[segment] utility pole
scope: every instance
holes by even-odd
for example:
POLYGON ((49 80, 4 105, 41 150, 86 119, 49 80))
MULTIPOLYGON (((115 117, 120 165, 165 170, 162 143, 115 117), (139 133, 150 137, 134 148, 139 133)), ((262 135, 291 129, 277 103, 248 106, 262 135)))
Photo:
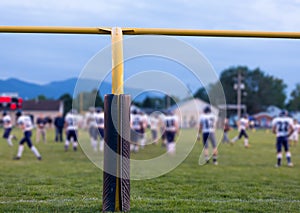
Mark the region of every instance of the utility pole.
POLYGON ((241 72, 242 71, 238 70, 237 82, 234 86, 234 89, 238 90, 237 91, 237 115, 239 120, 241 117, 241 101, 242 91, 245 87, 245 86, 242 82, 242 77, 241 72))
POLYGON ((237 78, 238 82, 237 95, 237 111, 238 119, 240 119, 241 115, 241 81, 242 79, 240 70, 238 70, 238 80, 237 78))

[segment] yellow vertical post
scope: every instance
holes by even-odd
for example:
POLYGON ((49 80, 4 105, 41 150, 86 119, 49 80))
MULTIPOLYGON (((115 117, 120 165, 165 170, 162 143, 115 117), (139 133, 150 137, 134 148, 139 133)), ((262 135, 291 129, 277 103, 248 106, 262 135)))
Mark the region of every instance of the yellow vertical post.
MULTIPOLYGON (((123 58, 123 36, 122 29, 117 27, 113 28, 112 28, 111 34, 112 38, 112 94, 117 95, 123 94, 123 75, 124 71, 123 58)), ((116 184, 115 205, 115 211, 120 211, 120 185, 119 178, 120 176, 119 172, 120 168, 120 163, 117 159, 117 171, 116 184)), ((116 112, 118 113, 118 125, 117 129, 120 134, 120 112, 116 112)), ((120 141, 118 141, 117 150, 118 155, 120 152, 120 141)))
POLYGON ((124 93, 123 84, 123 74, 124 70, 123 57, 123 44, 122 39, 123 41, 123 36, 122 29, 117 27, 113 28, 112 28, 111 34, 112 38, 112 94, 118 95, 124 93))

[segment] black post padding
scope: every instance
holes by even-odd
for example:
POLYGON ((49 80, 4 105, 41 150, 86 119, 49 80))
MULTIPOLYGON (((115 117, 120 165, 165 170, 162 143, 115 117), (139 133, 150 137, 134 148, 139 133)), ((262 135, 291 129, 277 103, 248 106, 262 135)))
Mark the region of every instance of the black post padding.
POLYGON ((105 143, 104 150, 104 162, 103 185, 103 212, 108 212, 106 211, 114 212, 116 203, 115 197, 116 195, 116 179, 114 175, 112 175, 117 169, 117 160, 116 155, 110 153, 117 152, 117 147, 118 135, 117 130, 114 123, 118 121, 112 121, 113 117, 111 115, 112 111, 117 112, 117 103, 115 98, 114 100, 114 95, 106 95, 104 99, 104 117, 105 121, 104 126, 105 126, 104 131, 104 139, 105 143), (108 146, 111 150, 107 149, 108 146))
POLYGON ((112 212, 119 211, 126 212, 130 210, 130 144, 128 140, 130 139, 130 95, 116 95, 110 94, 105 96, 104 103, 105 124, 104 137, 105 142, 104 151, 104 161, 103 184, 103 212, 112 212))
POLYGON ((122 134, 121 141, 121 171, 120 169, 121 175, 120 174, 121 179, 121 200, 122 212, 126 212, 130 210, 130 109, 131 99, 129 95, 120 95, 119 97, 120 102, 121 120, 121 130, 122 134))

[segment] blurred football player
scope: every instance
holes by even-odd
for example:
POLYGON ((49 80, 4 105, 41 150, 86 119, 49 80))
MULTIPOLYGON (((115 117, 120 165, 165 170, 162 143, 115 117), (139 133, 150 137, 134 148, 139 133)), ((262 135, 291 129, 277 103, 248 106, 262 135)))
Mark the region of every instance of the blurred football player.
POLYGON ((223 137, 222 142, 225 143, 229 143, 230 141, 228 135, 229 130, 230 132, 231 127, 230 127, 228 118, 225 118, 224 123, 223 133, 223 137))
POLYGON ((98 132, 97 130, 96 140, 93 148, 97 150, 97 137, 98 135, 100 139, 99 146, 99 150, 102 151, 103 151, 104 147, 104 113, 101 107, 98 107, 96 110, 95 117, 97 128, 98 132))
POLYGON ((155 144, 159 143, 158 142, 158 126, 159 122, 158 117, 155 113, 155 115, 151 115, 150 118, 150 126, 151 130, 152 142, 155 144))
POLYGON ((162 143, 161 142, 162 147, 166 147, 167 143, 166 135, 165 130, 165 125, 164 123, 166 112, 162 112, 164 113, 159 117, 159 122, 158 122, 160 134, 160 136, 162 143))
POLYGON ((73 144, 73 150, 76 151, 77 151, 78 141, 77 134, 78 124, 76 116, 77 113, 75 109, 74 111, 73 109, 68 113, 67 114, 65 118, 66 136, 65 147, 65 151, 68 151, 69 145, 71 141, 73 144))
POLYGON ((275 135, 276 133, 276 142, 277 156, 277 160, 276 167, 280 167, 281 166, 282 152, 282 147, 283 145, 286 154, 287 164, 290 168, 291 166, 292 168, 293 164, 291 161, 291 154, 289 150, 288 137, 292 134, 293 130, 293 122, 292 118, 288 117, 288 112, 284 110, 280 113, 279 117, 274 118, 272 122, 272 130, 275 135))
POLYGON ((140 151, 139 150, 139 147, 141 139, 141 132, 142 120, 141 116, 136 109, 134 109, 131 114, 130 117, 131 135, 131 143, 130 147, 131 151, 136 152, 140 151))
POLYGON ((57 113, 59 114, 55 117, 54 123, 55 129, 55 141, 58 142, 58 141, 63 142, 63 133, 64 123, 64 119, 61 113, 57 113))
POLYGON ((12 121, 10 116, 5 110, 3 113, 3 118, 2 118, 4 129, 4 131, 3 138, 6 139, 9 146, 13 146, 12 139, 16 137, 15 136, 11 134, 12 126, 12 121))
POLYGON ((200 122, 199 129, 199 133, 202 133, 202 138, 203 142, 205 159, 206 163, 209 163, 209 145, 208 141, 210 140, 213 150, 213 163, 214 165, 218 165, 217 156, 218 156, 217 143, 215 136, 216 117, 212 112, 210 106, 206 106, 203 111, 204 113, 200 115, 200 122))
POLYGON ((24 143, 26 142, 28 146, 37 158, 39 160, 43 159, 42 158, 39 152, 35 146, 32 143, 31 139, 33 126, 32 119, 27 115, 20 115, 17 121, 17 123, 22 130, 24 135, 24 136, 19 143, 18 152, 16 157, 14 157, 14 160, 18 160, 21 159, 22 154, 24 150, 24 143))
POLYGON ((140 137, 141 137, 140 141, 141 149, 142 147, 143 149, 146 144, 146 131, 148 123, 148 118, 146 114, 145 113, 141 111, 140 114, 141 122, 140 126, 141 124, 140 133, 141 134, 140 137))
POLYGON ((88 129, 91 145, 95 152, 96 150, 97 152, 97 136, 98 132, 96 120, 95 115, 95 109, 94 107, 90 107, 88 112, 87 112, 85 116, 86 128, 88 129))
POLYGON ((293 124, 293 132, 289 138, 289 145, 292 146, 294 145, 295 147, 297 144, 299 139, 298 139, 299 137, 300 125, 297 120, 298 119, 294 119, 293 124))
POLYGON ((249 125, 248 115, 246 114, 244 114, 240 120, 238 122, 239 135, 233 138, 231 141, 232 144, 235 143, 235 142, 243 137, 244 137, 244 147, 247 148, 249 147, 249 139, 248 135, 246 131, 249 125))
POLYGON ((164 123, 165 125, 165 135, 167 142, 166 146, 167 150, 167 153, 174 155, 176 151, 176 145, 175 138, 176 134, 178 131, 179 127, 178 122, 178 118, 172 111, 168 111, 165 117, 164 123))
POLYGON ((43 141, 45 144, 46 142, 46 128, 47 120, 45 119, 43 114, 40 114, 36 121, 37 126, 36 131, 36 142, 39 143, 40 139, 41 136, 43 141))

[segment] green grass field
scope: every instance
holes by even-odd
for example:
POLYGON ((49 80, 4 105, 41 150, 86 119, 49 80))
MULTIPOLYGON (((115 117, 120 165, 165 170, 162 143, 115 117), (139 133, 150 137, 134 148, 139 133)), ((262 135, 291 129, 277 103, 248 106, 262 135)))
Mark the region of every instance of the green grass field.
MULTIPOLYGON (((274 167, 276 161, 274 135, 260 131, 254 133, 250 132, 250 140, 251 148, 245 149, 241 140, 234 145, 224 144, 219 145, 219 166, 209 165, 199 166, 198 161, 202 146, 198 142, 188 157, 181 165, 171 172, 155 179, 138 181, 131 181, 131 212, 299 212, 300 206, 300 147, 291 147, 292 157, 295 168, 287 168, 285 158, 281 168, 274 167)), ((7 143, 2 138, 0 145, 0 212, 101 212, 102 206, 102 171, 89 161, 81 150, 77 152, 70 151, 65 153, 62 143, 53 143, 53 131, 48 134, 48 144, 40 143, 36 145, 43 157, 43 161, 38 161, 26 146, 21 161, 12 161, 13 156, 17 153, 17 143, 15 142, 13 147, 8 147, 7 143)), ((154 153, 161 153, 161 147, 152 145, 136 154, 136 158, 146 158, 154 153)), ((186 144, 192 140, 188 130, 183 130, 184 138, 186 144)), ((22 133, 14 128, 14 132, 20 138, 22 133)), ((88 144, 89 142, 85 133, 81 133, 81 140, 85 137, 88 144)), ((230 131, 231 138, 235 135, 236 131, 230 131)))

